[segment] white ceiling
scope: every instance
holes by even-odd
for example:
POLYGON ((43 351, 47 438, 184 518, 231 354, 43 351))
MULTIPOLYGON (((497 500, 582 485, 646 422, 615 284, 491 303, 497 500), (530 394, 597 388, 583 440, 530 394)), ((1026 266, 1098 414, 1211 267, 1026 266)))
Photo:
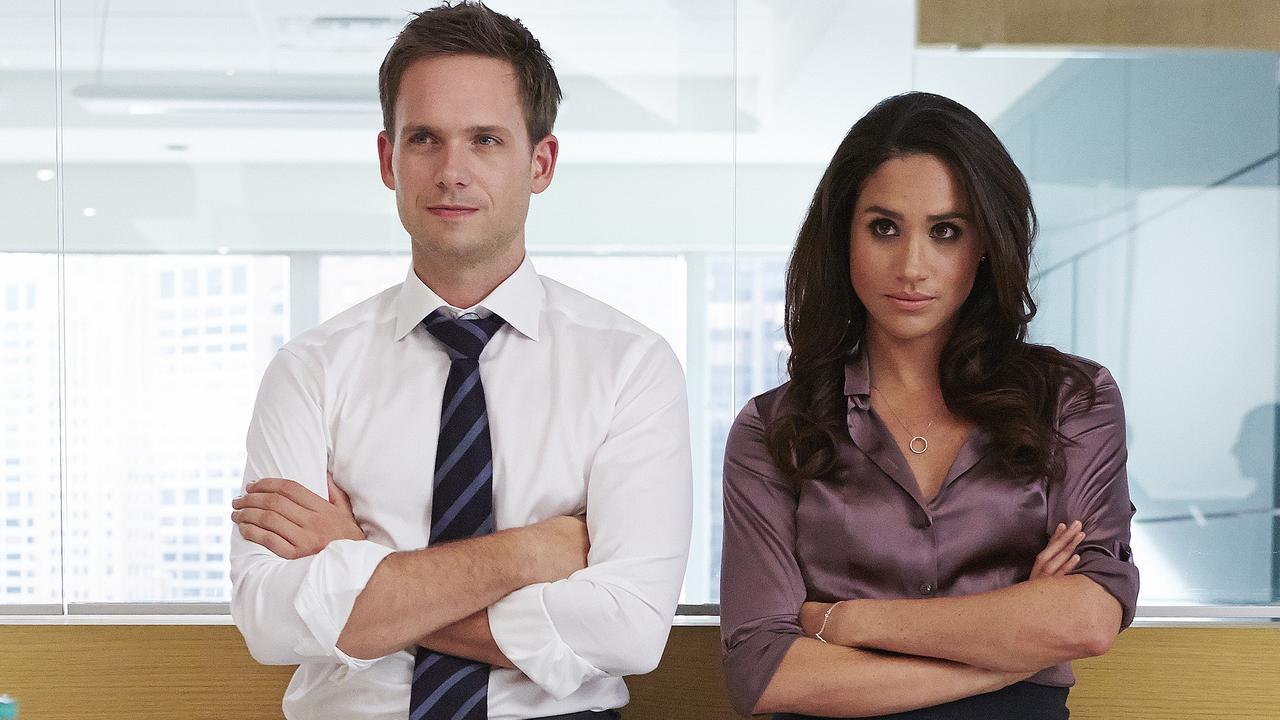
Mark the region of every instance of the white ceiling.
MULTIPOLYGON (((397 2, 266 0, 62 0, 59 26, 52 1, 0 0, 0 184, 17 190, 0 196, 0 213, 18 218, 0 244, 39 248, 51 243, 44 207, 58 199, 47 179, 60 158, 67 173, 65 204, 97 210, 93 218, 70 212, 66 234, 94 247, 183 250, 230 245, 254 248, 305 246, 347 247, 362 229, 377 226, 370 242, 400 243, 394 210, 378 180, 374 139, 381 123, 376 94, 377 67, 408 12, 397 2)), ((493 0, 490 5, 525 21, 551 55, 566 94, 557 125, 562 166, 581 166, 557 176, 558 191, 541 197, 531 223, 545 239, 598 245, 605 239, 571 237, 568 227, 608 227, 613 218, 626 217, 608 240, 623 246, 700 242, 715 247, 734 242, 724 218, 738 207, 739 245, 788 242, 819 174, 850 125, 878 100, 914 87, 950 94, 992 121, 1061 62, 1062 53, 1004 63, 973 63, 982 53, 916 48, 915 3, 908 0, 684 0, 493 0), (650 212, 656 201, 672 209, 685 231, 673 238, 650 212)))
MULTIPOLYGON (((58 110, 54 69, 60 61, 66 161, 173 161, 175 151, 187 159, 277 161, 345 161, 368 154, 379 120, 375 86, 378 65, 408 13, 399 2, 241 0, 221 3, 148 0, 63 0, 58 33, 53 1, 0 1, 0 128, 0 160, 27 161, 49 152, 45 138, 58 110)), ((558 130, 566 147, 566 162, 723 162, 730 157, 734 129, 739 135, 738 161, 822 162, 851 122, 877 100, 910 87, 914 31, 914 3, 897 0, 813 0, 785 3, 739 0, 680 1, 494 0, 491 6, 521 19, 538 35, 554 61, 566 92, 558 130)))

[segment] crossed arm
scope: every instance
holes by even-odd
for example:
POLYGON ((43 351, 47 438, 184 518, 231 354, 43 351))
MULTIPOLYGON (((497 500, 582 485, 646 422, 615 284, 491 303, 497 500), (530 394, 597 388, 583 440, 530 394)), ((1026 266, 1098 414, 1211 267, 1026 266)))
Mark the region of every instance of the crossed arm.
MULTIPOLYGON (((1106 653, 1120 628, 1121 614, 1120 604, 1094 581, 1082 575, 1047 577, 972 596, 923 600, 858 600, 841 603, 832 611, 824 638, 835 644, 943 659, 1006 672, 1032 672, 1064 662, 1106 653)), ((813 627, 818 608, 802 610, 802 626, 813 627)))
POLYGON ((802 627, 810 634, 820 631, 824 622, 823 640, 840 645, 949 660, 1003 672, 1032 672, 1067 661, 1106 653, 1120 628, 1122 610, 1117 600, 1093 581, 1083 575, 1066 575, 1080 560, 1073 550, 1085 538, 1078 521, 1067 528, 1061 525, 1038 557, 1029 580, 1006 588, 969 596, 918 600, 852 600, 833 604, 805 603, 800 616, 802 627))
POLYGON ((794 641, 755 706, 754 712, 792 711, 816 714, 856 716, 885 714, 926 707, 996 690, 1025 679, 1041 669, 1068 660, 1104 653, 1120 626, 1119 602, 1086 577, 1067 575, 1081 560, 1074 552, 1084 537, 1079 523, 1059 527, 1037 559, 1029 580, 1007 589, 965 597, 924 600, 850 600, 833 603, 805 602, 798 617, 805 636, 794 641))
MULTIPOLYGON (((487 536, 415 551, 392 553, 383 559, 358 597, 337 644, 340 650, 355 658, 377 658, 413 644, 501 667, 514 667, 495 642, 489 626, 487 607, 514 590, 535 583, 562 579, 585 566, 588 543, 585 523, 577 517, 556 517, 531 526, 503 531, 487 536), (408 589, 430 587, 435 595, 432 602, 423 603, 421 595, 408 589)), ((242 537, 265 547, 286 560, 312 556, 335 540, 366 540, 353 514, 350 501, 329 476, 329 500, 288 479, 268 478, 252 483, 244 496, 234 500, 232 517, 242 537)))

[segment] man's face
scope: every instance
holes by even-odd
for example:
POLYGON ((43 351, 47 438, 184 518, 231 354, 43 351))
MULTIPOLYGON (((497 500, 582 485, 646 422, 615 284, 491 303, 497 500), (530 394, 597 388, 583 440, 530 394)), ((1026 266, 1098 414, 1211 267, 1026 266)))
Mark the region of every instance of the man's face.
POLYGON ((523 258, 524 228, 531 194, 543 191, 551 182, 558 146, 551 134, 534 145, 530 144, 516 77, 509 62, 470 54, 422 59, 410 65, 402 77, 395 107, 395 136, 382 132, 378 141, 382 178, 387 187, 395 191, 400 218, 413 241, 416 256, 443 258, 473 266, 491 262, 523 258))

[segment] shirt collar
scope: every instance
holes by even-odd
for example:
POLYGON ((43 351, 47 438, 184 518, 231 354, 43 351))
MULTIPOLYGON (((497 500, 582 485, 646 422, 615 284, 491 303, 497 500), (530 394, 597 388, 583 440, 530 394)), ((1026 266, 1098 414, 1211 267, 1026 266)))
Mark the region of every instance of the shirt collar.
POLYGON ((855 405, 861 409, 866 409, 869 403, 870 385, 868 353, 859 350, 846 364, 845 371, 844 393, 851 401, 855 405))
POLYGON ((403 340, 429 313, 444 307, 456 316, 470 312, 482 316, 497 314, 517 331, 534 341, 538 341, 539 321, 545 298, 545 291, 530 258, 526 255, 520 266, 505 280, 477 305, 464 309, 454 308, 418 278, 411 265, 401 289, 397 304, 396 341, 403 340))

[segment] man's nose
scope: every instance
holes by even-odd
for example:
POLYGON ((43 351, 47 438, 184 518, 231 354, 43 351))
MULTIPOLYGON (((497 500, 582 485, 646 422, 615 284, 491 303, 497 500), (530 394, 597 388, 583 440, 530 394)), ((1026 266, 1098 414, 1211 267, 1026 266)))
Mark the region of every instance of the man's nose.
POLYGON ((441 150, 438 157, 439 163, 436 173, 436 184, 443 189, 447 189, 451 187, 466 187, 470 181, 470 174, 467 154, 464 148, 453 144, 446 144, 441 150))

